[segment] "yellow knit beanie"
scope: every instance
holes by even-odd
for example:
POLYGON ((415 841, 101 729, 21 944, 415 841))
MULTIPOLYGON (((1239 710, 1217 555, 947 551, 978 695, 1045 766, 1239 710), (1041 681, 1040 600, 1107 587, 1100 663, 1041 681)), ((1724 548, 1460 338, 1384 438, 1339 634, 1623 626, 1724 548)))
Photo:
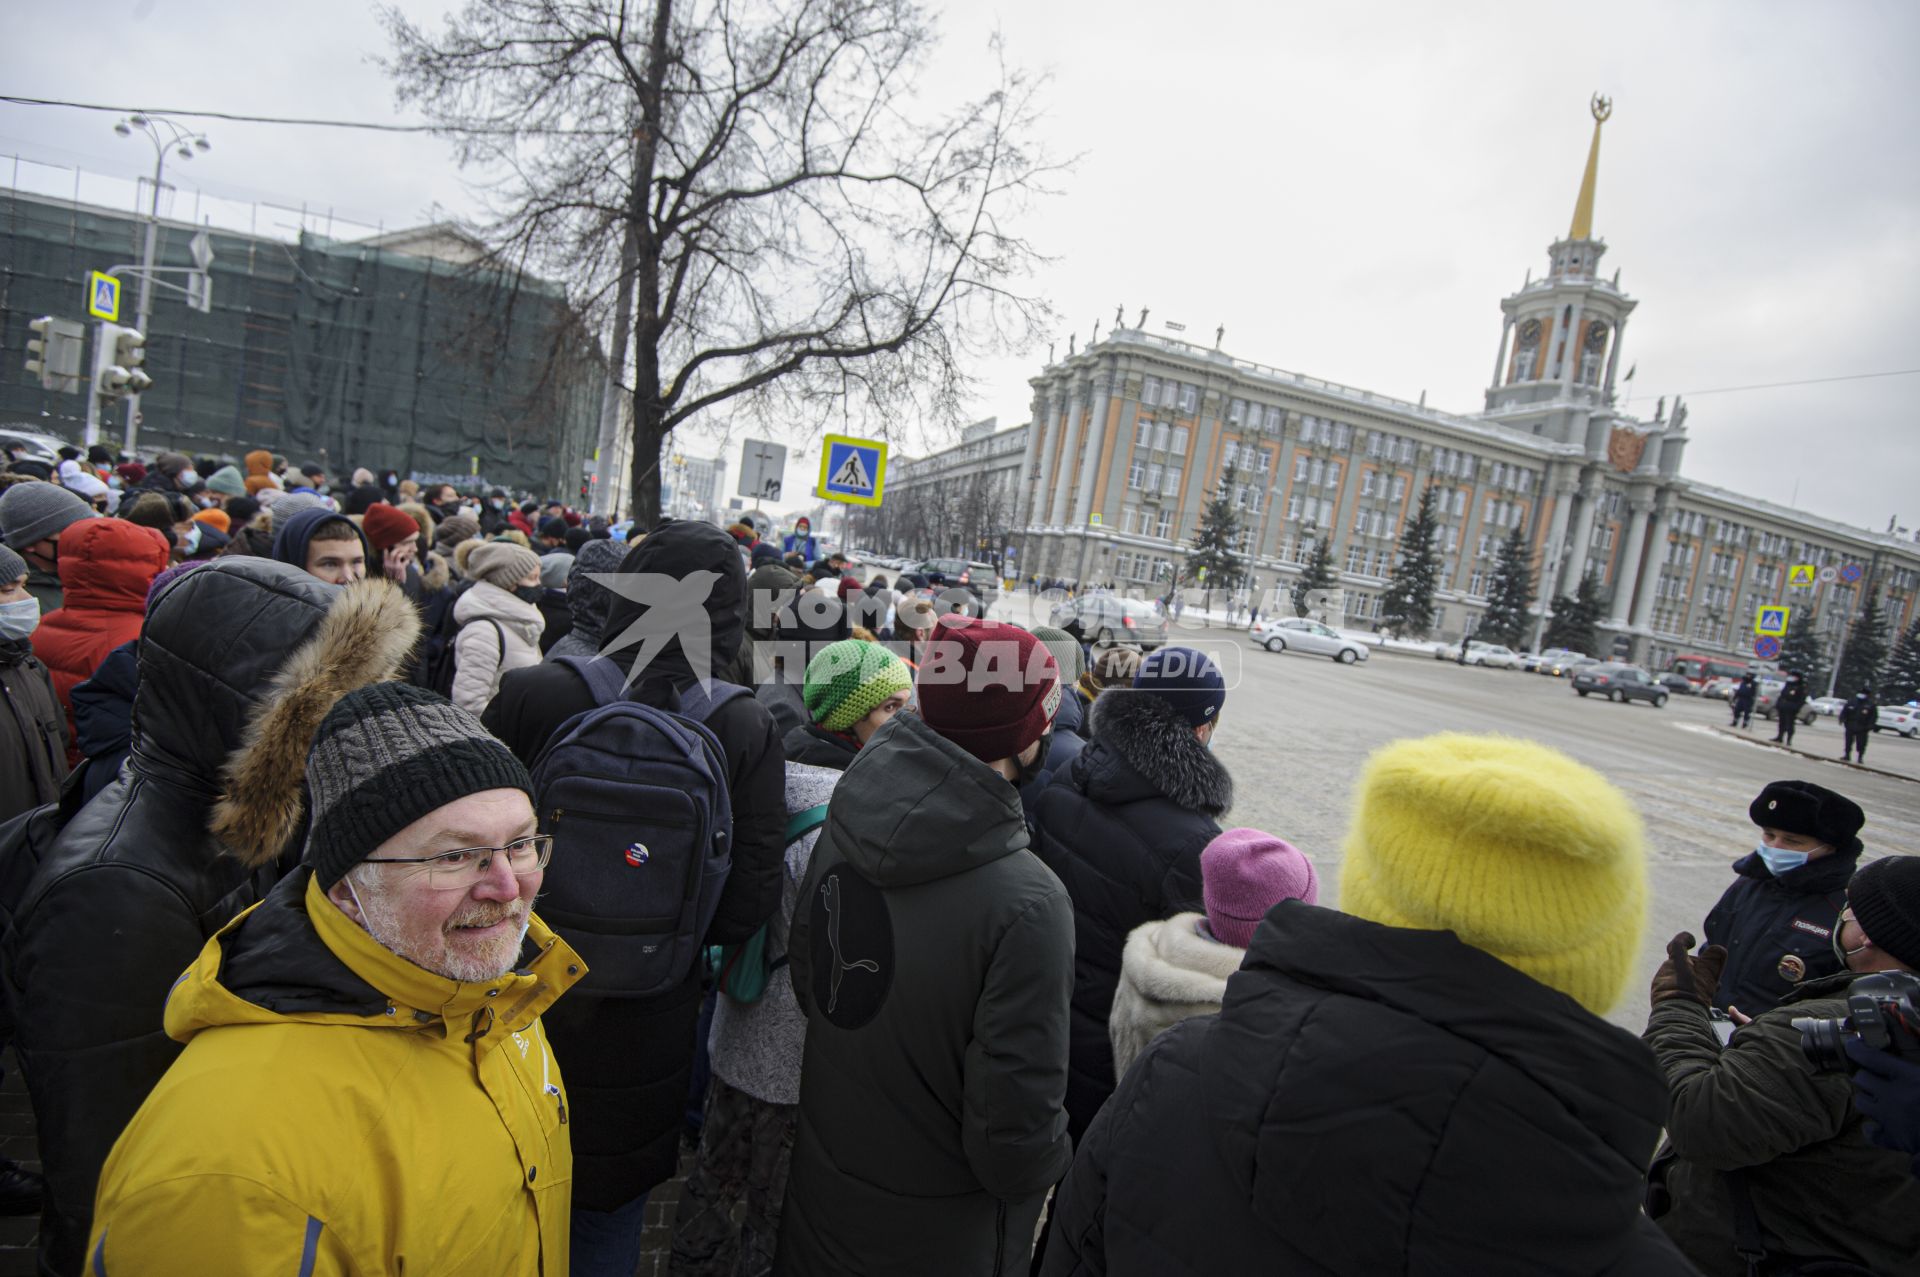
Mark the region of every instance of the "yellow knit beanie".
POLYGON ((1646 914, 1646 868, 1641 820, 1624 795, 1597 772, 1546 746, 1511 738, 1450 733, 1391 744, 1372 755, 1359 781, 1341 876, 1340 908, 1351 915, 1396 927, 1452 930, 1463 940, 1571 997, 1598 1015, 1614 1005, 1632 968, 1646 914))

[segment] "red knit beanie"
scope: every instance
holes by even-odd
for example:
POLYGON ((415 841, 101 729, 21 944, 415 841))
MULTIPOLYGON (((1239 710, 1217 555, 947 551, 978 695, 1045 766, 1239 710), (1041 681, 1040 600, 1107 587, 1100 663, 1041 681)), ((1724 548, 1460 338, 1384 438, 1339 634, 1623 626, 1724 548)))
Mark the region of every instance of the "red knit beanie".
POLYGON ((1045 734, 1062 699, 1058 667, 1046 646, 1031 633, 1011 624, 976 618, 940 621, 920 663, 917 686, 921 716, 929 728, 986 764, 1015 757, 1045 734))
POLYGON ((362 529, 374 552, 382 553, 420 533, 419 525, 409 516, 390 504, 382 502, 370 505, 363 517, 362 529))

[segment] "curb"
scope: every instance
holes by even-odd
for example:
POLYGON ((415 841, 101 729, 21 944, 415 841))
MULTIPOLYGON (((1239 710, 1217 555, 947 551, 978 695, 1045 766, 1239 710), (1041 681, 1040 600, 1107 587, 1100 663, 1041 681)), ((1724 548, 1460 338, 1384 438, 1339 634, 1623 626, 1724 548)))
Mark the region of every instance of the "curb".
POLYGON ((1801 757, 1908 783, 1920 784, 1920 778, 1831 757, 1773 741, 1739 734, 1728 728, 1710 726, 1709 730, 1729 739, 1762 746, 1801 757))

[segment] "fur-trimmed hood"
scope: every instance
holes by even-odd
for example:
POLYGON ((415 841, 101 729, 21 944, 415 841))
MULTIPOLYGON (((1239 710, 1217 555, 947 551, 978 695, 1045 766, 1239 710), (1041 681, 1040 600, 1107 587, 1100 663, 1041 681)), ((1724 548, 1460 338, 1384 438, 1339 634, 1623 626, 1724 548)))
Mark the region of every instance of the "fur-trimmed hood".
POLYGON ((1135 1058, 1156 1035, 1183 1019, 1218 1012, 1225 996, 1228 978, 1239 969, 1246 951, 1201 933, 1204 915, 1187 912, 1140 925, 1129 936, 1124 947, 1121 973, 1109 1022, 1116 1076, 1123 1074, 1135 1058))
POLYGON ((231 754, 222 770, 222 794, 208 827, 249 866, 265 863, 285 849, 304 819, 304 773, 309 743, 322 720, 342 696, 359 687, 396 678, 410 658, 420 633, 419 615, 400 588, 387 581, 371 579, 340 590, 309 639, 293 650, 272 678, 248 719, 242 746, 231 754))
POLYGON ((1181 807, 1217 818, 1232 807, 1232 778, 1211 751, 1194 736, 1192 728, 1165 701, 1151 693, 1127 688, 1110 688, 1094 701, 1090 713, 1092 744, 1073 764, 1089 796, 1104 803, 1124 802, 1155 792, 1181 807))
POLYGON ((426 555, 420 579, 420 586, 423 593, 429 595, 434 594, 448 587, 452 580, 452 572, 451 565, 447 558, 436 551, 429 551, 426 555))

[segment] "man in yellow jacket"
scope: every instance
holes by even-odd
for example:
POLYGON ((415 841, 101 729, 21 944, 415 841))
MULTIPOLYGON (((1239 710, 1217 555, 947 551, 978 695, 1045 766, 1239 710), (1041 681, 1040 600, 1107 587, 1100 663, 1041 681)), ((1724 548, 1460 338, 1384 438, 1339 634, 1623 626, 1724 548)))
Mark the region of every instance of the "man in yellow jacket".
POLYGON ((86 1271, 105 1274, 412 1274, 566 1274, 572 1164, 566 1095, 538 1015, 586 971, 579 957, 531 912, 551 846, 537 831, 528 773, 473 717, 429 691, 388 682, 347 694, 324 720, 307 757, 312 816, 303 866, 217 934, 172 989, 165 1015, 166 1032, 187 1045, 116 1143, 101 1178, 86 1271))

